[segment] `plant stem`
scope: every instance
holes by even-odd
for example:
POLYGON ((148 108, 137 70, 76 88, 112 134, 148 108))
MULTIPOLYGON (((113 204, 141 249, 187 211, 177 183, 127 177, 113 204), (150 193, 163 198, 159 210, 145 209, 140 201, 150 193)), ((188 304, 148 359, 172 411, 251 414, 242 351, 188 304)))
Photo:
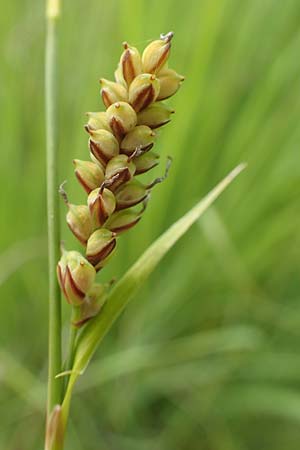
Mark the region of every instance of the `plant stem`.
POLYGON ((61 370, 61 296, 56 275, 56 267, 60 254, 59 206, 57 163, 57 90, 56 76, 57 66, 57 58, 56 54, 57 40, 57 19, 59 15, 59 0, 48 0, 46 17, 47 19, 45 69, 45 91, 46 125, 47 170, 47 203, 48 225, 48 244, 49 266, 49 354, 48 387, 47 414, 48 418, 55 405, 60 404, 62 399, 62 380, 54 378, 61 370))
MULTIPOLYGON (((64 371, 68 371, 72 369, 73 362, 75 350, 75 343, 78 329, 74 326, 73 327, 72 321, 77 317, 75 307, 73 307, 72 310, 71 322, 70 326, 69 337, 68 345, 67 356, 65 364, 64 371)), ((67 377, 64 377, 64 392, 66 391, 69 379, 69 376, 65 376, 67 377)))
POLYGON ((77 334, 77 329, 73 326, 71 325, 70 329, 69 340, 68 349, 68 353, 67 357, 65 370, 71 370, 75 351, 75 342, 77 334))

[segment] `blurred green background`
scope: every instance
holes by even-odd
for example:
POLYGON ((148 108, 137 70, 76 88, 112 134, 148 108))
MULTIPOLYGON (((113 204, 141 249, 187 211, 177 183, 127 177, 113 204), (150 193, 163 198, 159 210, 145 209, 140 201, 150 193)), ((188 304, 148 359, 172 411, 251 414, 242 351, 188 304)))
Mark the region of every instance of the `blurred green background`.
MULTIPOLYGON (((300 439, 300 154, 300 57, 300 0, 191 0, 185 3, 178 0, 65 0, 60 24, 59 100, 60 146, 60 180, 68 179, 67 189, 72 202, 83 202, 84 196, 73 175, 72 158, 88 159, 87 136, 83 129, 85 111, 102 109, 98 81, 101 76, 111 79, 125 40, 141 49, 162 32, 173 30, 175 34, 170 65, 187 77, 181 89, 170 102, 176 110, 171 123, 161 131, 156 148, 164 156, 156 174, 162 174, 166 155, 175 157, 169 180, 155 189, 149 208, 138 226, 120 239, 117 254, 99 277, 106 280, 120 276, 157 236, 185 212, 236 164, 247 160, 248 168, 170 253, 136 297, 103 343, 90 367, 78 385, 74 398, 66 450, 298 450, 300 439)), ((1 46, 0 99, 1 188, 0 417, 0 448, 7 450, 41 449, 43 438, 45 387, 47 372, 47 290, 44 97, 43 91, 45 26, 43 1, 31 0, 5 2, 1 0, 0 33, 1 46)), ((62 211, 62 233, 68 248, 79 248, 64 223, 62 211)), ((68 308, 63 305, 67 333, 68 308)))

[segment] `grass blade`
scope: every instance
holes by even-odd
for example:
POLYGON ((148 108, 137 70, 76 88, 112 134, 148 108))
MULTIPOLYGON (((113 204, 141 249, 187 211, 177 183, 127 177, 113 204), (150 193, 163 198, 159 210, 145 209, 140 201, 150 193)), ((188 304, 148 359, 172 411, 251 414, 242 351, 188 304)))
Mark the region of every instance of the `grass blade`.
POLYGON ((194 207, 180 219, 176 222, 153 243, 127 272, 112 290, 104 307, 100 315, 88 324, 79 337, 74 362, 73 371, 71 376, 63 405, 63 416, 67 418, 72 391, 77 378, 85 369, 98 346, 114 322, 124 309, 129 301, 137 290, 141 286, 164 256, 198 219, 245 167, 245 164, 241 164, 232 171, 194 207))

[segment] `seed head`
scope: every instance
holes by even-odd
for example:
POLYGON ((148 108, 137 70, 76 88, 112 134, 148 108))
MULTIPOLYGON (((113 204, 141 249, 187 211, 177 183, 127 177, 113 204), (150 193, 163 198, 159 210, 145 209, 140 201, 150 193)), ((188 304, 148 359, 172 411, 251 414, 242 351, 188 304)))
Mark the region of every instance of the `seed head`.
POLYGON ((166 178, 170 167, 169 158, 164 176, 156 178, 150 183, 144 184, 134 177, 149 171, 158 164, 159 155, 151 150, 155 143, 156 134, 153 130, 168 123, 174 110, 161 101, 175 94, 183 81, 183 77, 168 67, 168 62, 173 34, 172 32, 147 45, 141 57, 138 50, 126 43, 115 74, 115 82, 101 77, 101 94, 106 111, 87 113, 88 120, 85 128, 89 135, 89 147, 91 161, 74 160, 75 174, 88 196, 86 205, 74 205, 69 203, 67 196, 61 185, 60 192, 68 208, 67 223, 73 233, 86 248, 86 258, 75 252, 64 252, 57 266, 58 279, 67 301, 76 307, 76 316, 72 325, 79 327, 84 325, 90 318, 99 313, 106 298, 106 291, 102 285, 94 283, 95 275, 110 259, 116 246, 116 236, 130 229, 139 222, 146 208, 152 188, 166 178))

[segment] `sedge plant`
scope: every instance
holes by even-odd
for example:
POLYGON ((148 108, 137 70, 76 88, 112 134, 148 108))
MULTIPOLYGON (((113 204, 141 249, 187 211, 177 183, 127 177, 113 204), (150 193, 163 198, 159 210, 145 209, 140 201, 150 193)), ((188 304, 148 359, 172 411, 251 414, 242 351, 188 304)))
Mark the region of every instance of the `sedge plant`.
POLYGON ((115 73, 115 81, 100 79, 101 95, 105 110, 98 112, 89 112, 85 129, 88 135, 89 160, 74 160, 75 175, 87 195, 86 204, 76 205, 70 202, 62 184, 59 191, 67 207, 66 222, 74 236, 82 245, 82 252, 67 250, 60 245, 59 230, 59 203, 56 160, 57 142, 56 133, 56 29, 59 12, 59 1, 49 1, 47 15, 48 24, 46 54, 46 114, 47 138, 48 217, 49 265, 49 357, 47 419, 45 450, 62 450, 73 389, 77 378, 83 373, 98 345, 139 287, 147 278, 166 253, 200 216, 242 169, 244 165, 238 166, 201 201, 154 242, 121 279, 114 285, 100 283, 98 274, 115 254, 118 239, 123 233, 137 225, 145 212, 153 188, 167 177, 171 159, 167 159, 165 174, 147 183, 141 181, 142 175, 157 166, 159 162, 159 153, 153 151, 159 129, 169 123, 174 111, 166 101, 177 92, 184 78, 168 66, 173 33, 162 34, 160 38, 147 45, 142 54, 134 47, 126 43, 115 73), (62 362, 61 327, 61 293, 70 306, 70 335, 66 361, 62 362))

